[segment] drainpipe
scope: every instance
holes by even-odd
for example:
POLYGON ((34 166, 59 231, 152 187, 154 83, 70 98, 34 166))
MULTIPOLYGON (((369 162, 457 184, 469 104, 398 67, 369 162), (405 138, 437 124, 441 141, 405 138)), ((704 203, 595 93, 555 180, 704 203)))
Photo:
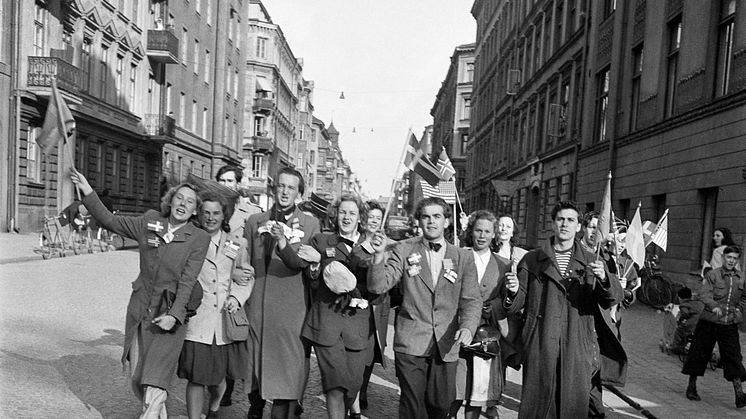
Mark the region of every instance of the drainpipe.
POLYGON ((18 139, 20 138, 21 98, 19 87, 20 67, 19 59, 21 46, 19 40, 21 6, 19 2, 11 2, 13 20, 11 26, 11 45, 15 45, 11 60, 11 85, 14 93, 10 99, 10 110, 15 114, 9 119, 10 123, 9 131, 10 137, 8 143, 8 185, 9 189, 8 200, 5 207, 9 210, 8 219, 8 231, 18 230, 17 222, 19 210, 18 207, 18 186, 20 181, 18 168, 20 165, 20 160, 18 150, 18 139))

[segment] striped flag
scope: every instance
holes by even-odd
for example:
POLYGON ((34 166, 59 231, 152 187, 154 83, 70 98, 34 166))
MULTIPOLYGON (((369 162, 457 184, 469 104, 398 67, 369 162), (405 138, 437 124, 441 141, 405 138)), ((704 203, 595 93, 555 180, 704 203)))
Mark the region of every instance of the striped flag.
POLYGON ((456 190, 455 181, 441 181, 435 186, 431 185, 423 179, 421 179, 420 183, 424 197, 438 197, 444 199, 447 203, 452 205, 456 203, 456 190))
POLYGON ((445 146, 443 147, 438 160, 436 166, 441 175, 442 180, 446 181, 450 181, 456 173, 456 171, 453 165, 446 152, 445 146))
POLYGON ((36 141, 44 154, 49 154, 53 147, 61 140, 66 144, 68 138, 72 135, 75 128, 75 121, 66 103, 57 88, 56 79, 52 78, 52 93, 48 104, 42 129, 36 141))
POLYGON ((667 218, 668 214, 668 209, 666 209, 663 215, 658 223, 656 228, 651 237, 651 242, 657 244, 665 252, 667 248, 667 238, 668 222, 667 218))
POLYGON ((634 216, 627 230, 626 241, 626 249, 629 256, 638 267, 642 267, 644 265, 645 255, 644 233, 640 213, 640 205, 638 205, 634 216))

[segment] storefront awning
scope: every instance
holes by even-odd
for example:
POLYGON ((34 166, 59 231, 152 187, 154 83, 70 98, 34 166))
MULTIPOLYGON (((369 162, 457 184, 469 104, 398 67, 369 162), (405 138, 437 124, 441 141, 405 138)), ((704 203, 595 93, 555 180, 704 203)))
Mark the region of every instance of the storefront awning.
POLYGON ((256 80, 256 91, 259 91, 272 92, 272 89, 268 86, 270 86, 270 83, 265 78, 257 77, 256 80))

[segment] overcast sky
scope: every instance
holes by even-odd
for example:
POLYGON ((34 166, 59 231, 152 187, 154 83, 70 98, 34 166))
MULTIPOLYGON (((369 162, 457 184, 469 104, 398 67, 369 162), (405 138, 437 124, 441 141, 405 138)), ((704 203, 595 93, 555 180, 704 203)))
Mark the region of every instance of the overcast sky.
POLYGON ((388 195, 409 127, 419 139, 424 127, 433 122, 429 113, 440 85, 446 75, 454 48, 458 45, 475 42, 476 24, 469 12, 474 0, 263 0, 274 23, 280 25, 294 54, 304 60, 304 78, 315 82, 314 115, 328 125, 331 120, 340 132, 340 143, 343 154, 359 177, 367 194, 373 197, 388 195), (338 99, 343 90, 345 99, 338 99))

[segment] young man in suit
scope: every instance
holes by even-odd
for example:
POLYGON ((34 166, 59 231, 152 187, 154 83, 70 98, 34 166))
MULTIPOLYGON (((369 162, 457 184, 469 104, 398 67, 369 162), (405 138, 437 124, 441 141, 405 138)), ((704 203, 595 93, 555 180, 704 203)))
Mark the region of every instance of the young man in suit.
POLYGON ((372 241, 375 254, 368 276, 368 289, 372 292, 380 295, 400 283, 403 299, 396 321, 394 341, 395 365, 401 391, 399 406, 399 417, 409 419, 446 418, 451 404, 456 398, 455 378, 460 345, 469 345, 480 320, 482 305, 473 255, 446 242, 443 236, 451 217, 450 207, 442 198, 425 198, 418 203, 414 215, 424 235, 399 243, 389 258, 385 261, 386 238, 382 232, 377 232, 372 241))
POLYGON ((249 378, 246 385, 250 400, 249 418, 261 418, 266 399, 273 400, 272 418, 294 418, 298 401, 302 400, 308 375, 310 347, 300 338, 309 302, 302 272, 310 264, 299 258, 297 263, 286 263, 280 256, 279 247, 289 246, 296 252, 301 244, 307 244, 311 237, 320 232, 319 223, 315 218, 302 212, 295 204, 296 198, 304 192, 303 177, 296 169, 284 168, 279 171, 274 190, 275 203, 268 212, 251 215, 245 224, 244 235, 248 242, 249 257, 255 270, 255 285, 246 307, 250 325, 249 348, 249 378), (286 240, 278 244, 279 235, 284 235, 286 240))

